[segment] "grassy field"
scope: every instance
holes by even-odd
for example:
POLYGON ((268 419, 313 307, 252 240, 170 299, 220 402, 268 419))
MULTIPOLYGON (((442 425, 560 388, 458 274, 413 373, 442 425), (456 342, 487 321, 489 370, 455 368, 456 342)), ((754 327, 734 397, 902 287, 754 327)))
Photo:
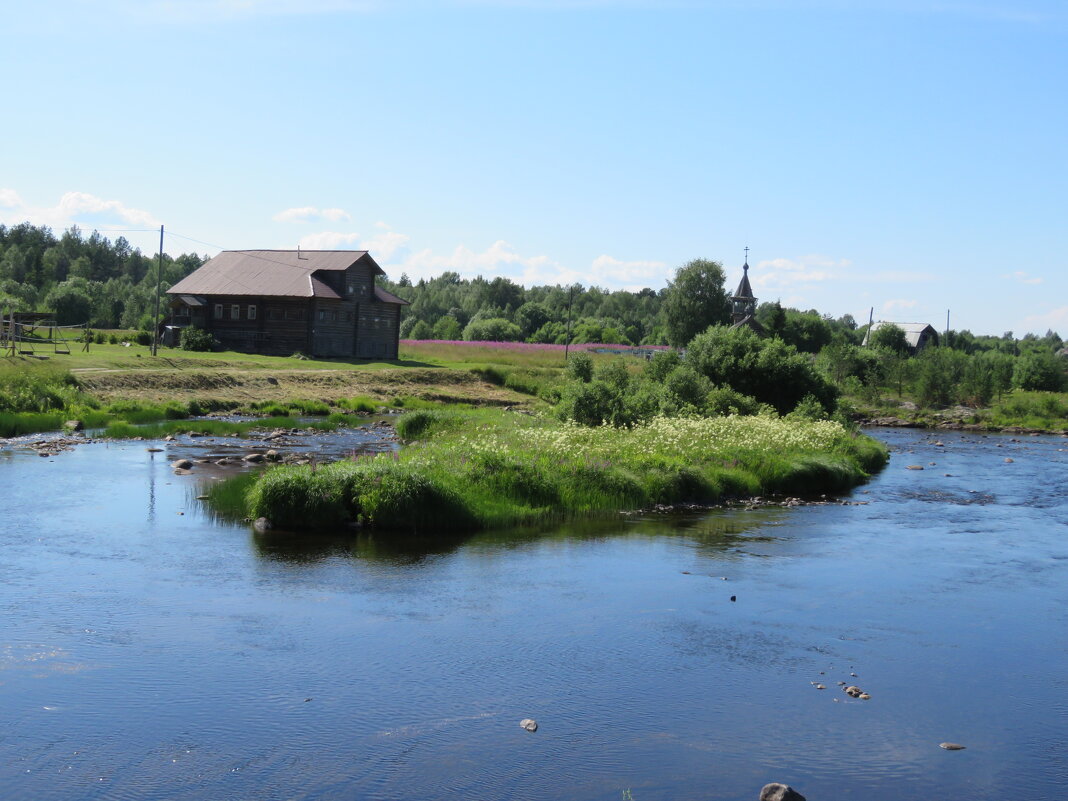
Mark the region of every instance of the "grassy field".
POLYGON ((470 411, 420 411, 402 418, 398 432, 421 440, 397 453, 339 462, 323 467, 281 467, 268 470, 254 481, 216 490, 221 507, 265 518, 281 529, 331 528, 355 521, 372 529, 433 532, 547 524, 567 519, 611 515, 623 510, 680 502, 712 503, 727 498, 776 493, 807 494, 840 491, 856 485, 884 464, 888 453, 880 443, 831 423, 799 423, 773 417, 659 418, 633 429, 591 428, 562 423, 547 416, 486 409, 470 411))

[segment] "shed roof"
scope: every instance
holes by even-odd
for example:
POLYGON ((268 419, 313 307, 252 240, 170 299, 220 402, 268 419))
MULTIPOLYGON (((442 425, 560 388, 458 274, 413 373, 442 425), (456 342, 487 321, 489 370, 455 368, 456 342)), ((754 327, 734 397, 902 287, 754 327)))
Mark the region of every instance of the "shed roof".
POLYGON ((919 347, 921 336, 925 333, 936 336, 938 332, 930 324, 920 323, 903 323, 887 321, 878 321, 873 323, 865 335, 862 345, 867 345, 870 334, 884 326, 895 326, 901 329, 905 333, 905 337, 910 347, 915 348, 919 347))
POLYGON ((321 271, 344 271, 357 262, 365 260, 376 275, 385 273, 365 251, 245 250, 222 252, 168 290, 168 294, 256 296, 320 297, 338 299, 338 294, 313 273, 321 271))

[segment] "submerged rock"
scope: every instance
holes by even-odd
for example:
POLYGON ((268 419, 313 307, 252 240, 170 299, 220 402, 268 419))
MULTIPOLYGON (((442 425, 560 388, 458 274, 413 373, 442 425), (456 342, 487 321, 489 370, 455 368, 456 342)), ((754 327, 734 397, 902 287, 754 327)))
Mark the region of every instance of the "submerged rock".
POLYGON ((787 785, 779 783, 769 783, 763 787, 760 793, 759 801, 806 801, 805 797, 791 787, 787 785))

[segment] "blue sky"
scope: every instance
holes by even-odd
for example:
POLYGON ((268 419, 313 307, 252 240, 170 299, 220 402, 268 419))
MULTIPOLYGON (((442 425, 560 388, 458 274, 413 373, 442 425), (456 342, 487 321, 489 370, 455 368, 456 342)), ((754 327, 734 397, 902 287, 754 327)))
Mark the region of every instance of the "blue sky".
MULTIPOLYGON (((611 288, 663 287, 678 266, 695 257, 723 261, 733 287, 748 245, 754 291, 763 300, 865 318, 946 323, 980 333, 1068 331, 1068 6, 1061 2, 798 1, 451 0, 60 0, 36 5, 5 0, 0 53, 7 89, 0 153, 0 221, 109 229, 167 227, 166 250, 214 254, 220 248, 368 248, 391 276, 504 275, 526 284, 579 282, 611 288)), ((158 234, 129 232, 126 237, 148 251, 158 247, 158 234)))

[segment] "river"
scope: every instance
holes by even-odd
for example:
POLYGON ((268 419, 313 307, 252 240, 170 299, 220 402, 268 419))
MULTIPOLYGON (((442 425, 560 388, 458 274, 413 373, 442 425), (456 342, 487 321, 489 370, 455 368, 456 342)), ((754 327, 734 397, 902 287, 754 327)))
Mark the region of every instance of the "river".
POLYGON ((0 797, 9 801, 104 799, 242 800, 305 799, 731 799, 754 801, 766 781, 788 782, 811 800, 1055 799, 1068 787, 1068 439, 879 429, 893 451, 889 467, 841 504, 717 511, 680 517, 636 516, 613 522, 434 543, 390 544, 388 538, 290 540, 257 536, 247 526, 216 521, 196 498, 209 475, 174 476, 168 464, 182 444, 152 454, 143 442, 89 443, 46 459, 19 447, 0 449, 0 615, 0 797), (872 695, 859 701, 841 691, 843 681, 872 695), (518 726, 525 717, 539 721, 534 734, 518 726), (943 751, 944 740, 964 744, 966 751, 943 751))

